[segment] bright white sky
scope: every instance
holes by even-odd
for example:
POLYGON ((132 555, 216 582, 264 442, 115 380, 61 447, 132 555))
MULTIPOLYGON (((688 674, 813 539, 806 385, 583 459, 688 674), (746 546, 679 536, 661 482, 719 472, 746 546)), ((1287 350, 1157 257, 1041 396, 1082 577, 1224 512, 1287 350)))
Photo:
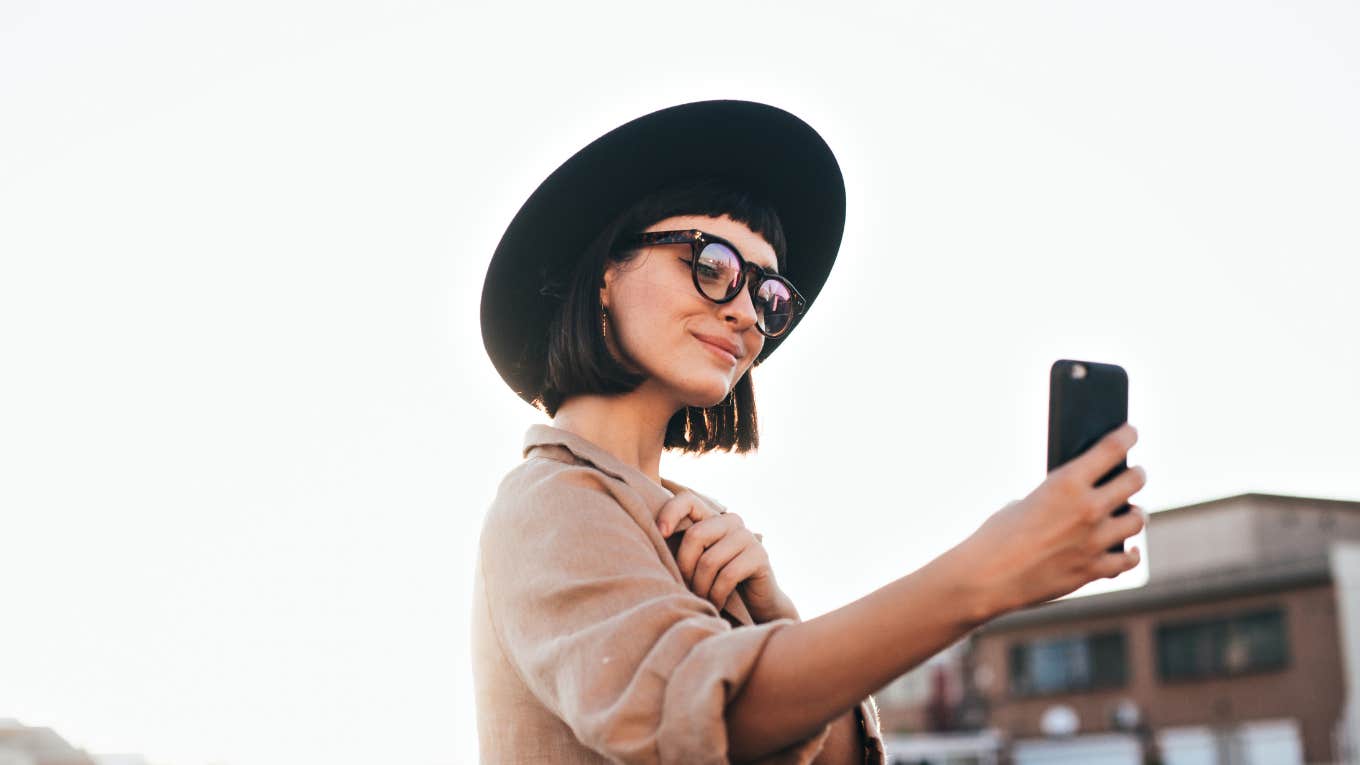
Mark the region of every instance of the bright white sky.
MULTIPOLYGON (((1142 432, 1129 462, 1146 466, 1150 482, 1134 501, 1153 510, 1249 491, 1360 499, 1360 353, 1356 339, 1360 238, 1360 6, 1346 2, 939 3, 890 5, 715 3, 461 7, 430 2, 9 2, 0 7, 0 572, 7 614, 0 650, 0 715, 54 728, 91 752, 144 752, 160 764, 463 763, 477 756, 467 636, 472 553, 482 517, 529 424, 546 420, 501 384, 482 348, 477 319, 484 268, 505 225, 537 183, 576 149, 625 120, 674 103, 718 97, 768 101, 808 119, 838 153, 848 185, 848 223, 837 269, 803 325, 756 375, 764 446, 756 457, 667 458, 662 473, 717 497, 763 534, 779 578, 807 618, 829 611, 923 565, 1044 479, 1048 366, 1059 357, 1120 363, 1130 372, 1130 419, 1142 432)), ((1107 585, 1140 585, 1147 564, 1107 585)))

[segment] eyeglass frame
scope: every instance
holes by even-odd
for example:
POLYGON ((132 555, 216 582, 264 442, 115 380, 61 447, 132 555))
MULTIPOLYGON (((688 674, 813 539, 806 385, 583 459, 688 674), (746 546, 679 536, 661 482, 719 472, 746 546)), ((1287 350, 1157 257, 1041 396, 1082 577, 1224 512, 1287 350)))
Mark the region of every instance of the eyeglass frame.
POLYGON ((807 301, 787 277, 745 259, 735 245, 723 238, 698 229, 641 232, 626 239, 614 249, 623 250, 665 244, 689 244, 691 251, 690 258, 677 256, 680 261, 690 264, 692 281, 699 294, 709 301, 724 305, 739 296, 744 288, 751 293, 754 305, 757 288, 767 279, 779 282, 789 290, 792 313, 785 329, 777 334, 767 333, 758 322, 754 325, 763 336, 773 339, 787 335, 806 310, 807 301), (730 249, 737 259, 741 278, 736 288, 725 299, 714 299, 705 292, 699 282, 698 269, 699 254, 710 243, 720 244, 730 249))

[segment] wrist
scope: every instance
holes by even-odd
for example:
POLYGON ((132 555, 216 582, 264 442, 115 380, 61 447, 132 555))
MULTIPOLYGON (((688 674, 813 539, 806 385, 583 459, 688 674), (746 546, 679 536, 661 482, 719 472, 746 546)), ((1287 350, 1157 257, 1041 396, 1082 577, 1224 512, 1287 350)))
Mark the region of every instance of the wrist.
POLYGON ((757 620, 759 624, 781 618, 788 618, 798 622, 802 621, 798 612, 791 599, 781 591, 780 595, 777 597, 775 606, 766 618, 757 620))
POLYGON ((974 626, 980 625, 1016 608, 1010 597, 1011 586, 1004 572, 998 572, 988 564, 992 557, 982 551, 975 549, 970 538, 957 545, 942 556, 941 562, 949 569, 958 585, 956 595, 963 616, 974 626))

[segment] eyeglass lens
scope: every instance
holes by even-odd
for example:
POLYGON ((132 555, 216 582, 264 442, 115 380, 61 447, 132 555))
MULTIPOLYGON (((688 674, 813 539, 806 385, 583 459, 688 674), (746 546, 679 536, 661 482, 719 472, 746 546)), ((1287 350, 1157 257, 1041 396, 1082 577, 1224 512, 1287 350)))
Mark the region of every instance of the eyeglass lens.
MULTIPOLYGON (((732 249, 718 242, 710 242, 700 251, 696 270, 700 287, 706 296, 716 301, 722 301, 735 294, 740 287, 741 277, 740 261, 732 249)), ((783 332, 793 319, 793 305, 788 287, 780 281, 772 278, 766 278, 760 282, 753 294, 753 304, 757 314, 759 326, 768 334, 777 335, 783 332)))

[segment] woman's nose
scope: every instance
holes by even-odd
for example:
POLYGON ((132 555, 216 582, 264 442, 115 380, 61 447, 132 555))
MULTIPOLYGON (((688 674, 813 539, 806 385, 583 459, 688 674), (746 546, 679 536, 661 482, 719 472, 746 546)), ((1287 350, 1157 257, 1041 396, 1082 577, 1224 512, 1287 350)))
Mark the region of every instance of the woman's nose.
POLYGON ((743 288, 737 297, 726 303, 720 305, 725 322, 733 323, 738 331, 744 331, 756 324, 758 316, 753 304, 752 297, 749 289, 743 288))

